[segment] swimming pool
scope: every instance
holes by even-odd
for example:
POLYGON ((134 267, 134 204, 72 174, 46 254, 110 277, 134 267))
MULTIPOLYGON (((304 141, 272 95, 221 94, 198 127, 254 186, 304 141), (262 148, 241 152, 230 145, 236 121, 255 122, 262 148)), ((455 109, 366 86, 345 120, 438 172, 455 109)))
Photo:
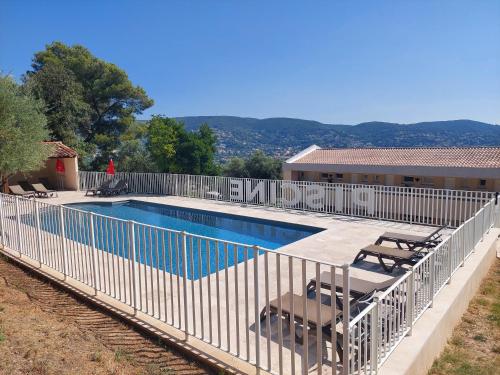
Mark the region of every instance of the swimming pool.
POLYGON ((98 202, 69 204, 65 206, 126 220, 133 220, 137 222, 174 230, 183 231, 193 234, 251 245, 257 245, 269 249, 275 249, 299 240, 323 230, 318 228, 268 220, 250 218, 222 213, 140 201, 130 200, 122 202, 98 202))
MULTIPOLYGON (((248 245, 256 245, 271 250, 281 247, 322 231, 322 228, 313 227, 261 219, 252 218, 209 211, 131 200, 119 202, 95 202, 67 204, 67 207, 125 220, 129 220, 171 230, 182 231, 195 235, 248 245)), ((253 252, 240 246, 230 245, 230 249, 222 242, 198 240, 195 236, 194 240, 188 241, 187 266, 187 277, 196 279, 207 274, 253 257, 253 252)), ((160 268, 181 276, 183 272, 182 257, 172 250, 181 246, 153 231, 145 235, 144 230, 136 232, 137 261, 160 268), (167 251, 162 250, 167 247, 167 251)), ((124 250, 127 246, 127 238, 120 243, 107 228, 100 228, 106 235, 96 236, 96 247, 103 250, 110 251, 109 241, 117 255, 128 257, 124 250)), ((79 242, 87 242, 87 238, 79 238, 79 242)), ((89 227, 87 223, 80 221, 81 225, 89 227)), ((100 230, 98 225, 95 230, 100 230)))

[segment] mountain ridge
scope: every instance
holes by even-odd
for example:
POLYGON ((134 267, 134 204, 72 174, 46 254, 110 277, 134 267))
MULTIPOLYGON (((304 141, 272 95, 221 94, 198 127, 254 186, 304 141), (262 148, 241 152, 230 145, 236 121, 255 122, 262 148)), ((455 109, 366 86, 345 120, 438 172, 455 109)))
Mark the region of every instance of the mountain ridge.
POLYGON ((225 160, 234 156, 246 156, 255 150, 260 149, 268 154, 282 158, 288 157, 313 144, 327 148, 364 147, 409 147, 500 146, 500 126, 467 119, 432 121, 404 124, 379 121, 365 122, 353 125, 337 124, 327 124, 317 121, 283 117, 259 119, 250 117, 226 116, 185 116, 175 118, 183 122, 188 130, 196 130, 201 124, 206 122, 216 133, 218 137, 218 160, 225 160))

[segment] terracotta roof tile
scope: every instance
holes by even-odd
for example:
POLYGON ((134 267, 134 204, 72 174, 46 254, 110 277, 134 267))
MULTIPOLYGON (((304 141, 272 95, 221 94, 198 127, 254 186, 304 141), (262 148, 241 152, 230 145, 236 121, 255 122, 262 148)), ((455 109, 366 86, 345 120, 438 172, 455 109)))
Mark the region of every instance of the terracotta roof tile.
POLYGON ((500 168, 500 147, 472 147, 462 148, 455 147, 451 148, 374 148, 328 149, 316 149, 291 163, 341 165, 364 165, 387 166, 418 166, 441 167, 484 168, 500 168))
POLYGON ((42 142, 47 145, 52 146, 53 150, 51 156, 50 154, 50 158, 73 158, 78 156, 77 152, 71 148, 63 144, 62 142, 58 141, 53 141, 49 142, 42 142))

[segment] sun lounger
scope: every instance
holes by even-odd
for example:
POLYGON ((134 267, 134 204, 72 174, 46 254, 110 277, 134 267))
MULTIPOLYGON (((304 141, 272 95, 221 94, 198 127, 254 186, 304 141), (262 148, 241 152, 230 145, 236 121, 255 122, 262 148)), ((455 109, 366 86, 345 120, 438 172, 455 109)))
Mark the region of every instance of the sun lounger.
MULTIPOLYGON (((394 284, 400 277, 393 277, 384 281, 376 282, 360 278, 354 276, 350 276, 349 281, 349 285, 350 287, 349 292, 352 297, 357 300, 365 299, 369 296, 373 296, 377 292, 385 290, 394 284)), ((331 290, 332 282, 331 274, 329 271, 325 271, 320 274, 320 282, 319 280, 320 289, 324 289, 331 290)), ((343 293, 343 275, 340 273, 335 273, 335 284, 336 292, 343 293)), ((307 287, 308 292, 317 289, 318 283, 316 278, 312 278, 308 284, 307 287)), ((337 298, 337 304, 341 310, 342 307, 342 303, 338 296, 337 298)))
POLYGON ((391 273, 396 268, 406 264, 411 265, 415 264, 423 255, 420 251, 410 251, 378 245, 368 245, 360 250, 353 262, 354 264, 368 256, 372 256, 377 257, 380 264, 384 269, 385 271, 391 273), (383 260, 390 260, 394 262, 392 266, 387 265, 383 260))
MULTIPOLYGON (((287 292, 281 296, 281 315, 291 324, 292 309, 293 304, 293 315, 294 321, 302 326, 302 337, 299 337, 295 331, 295 340, 302 345, 304 335, 307 335, 307 329, 315 330, 317 335, 319 330, 329 338, 332 336, 332 329, 337 329, 337 323, 341 321, 342 309, 336 309, 336 315, 332 322, 332 313, 333 309, 330 305, 320 304, 319 309, 320 321, 317 320, 318 316, 318 307, 316 299, 306 298, 305 302, 307 315, 307 324, 303 323, 306 321, 304 317, 304 300, 303 296, 287 292)), ((337 331, 336 338, 336 350, 341 363, 343 360, 343 348, 342 346, 343 336, 341 331, 337 331)), ((269 312, 270 316, 279 314, 279 298, 269 301, 269 312)), ((267 315, 267 306, 260 312, 260 321, 266 320, 267 315)), ((351 302, 351 307, 355 307, 359 303, 364 305, 364 302, 355 301, 351 302)), ((362 353, 355 350, 355 357, 362 353)))
POLYGON ((47 177, 41 177, 37 180, 41 183, 49 190, 55 190, 55 187, 52 185, 47 177))
POLYGON ((414 250, 417 248, 432 248, 436 246, 441 240, 441 231, 445 229, 447 225, 438 228, 430 234, 426 236, 422 236, 414 235, 392 232, 386 232, 379 237, 375 244, 378 245, 382 244, 384 242, 391 242, 395 243, 399 249, 403 249, 402 245, 406 246, 410 250, 414 250))
POLYGON ((33 189, 31 185, 28 181, 24 180, 26 181, 17 181, 16 185, 22 186, 21 187, 22 189, 26 191, 33 191, 33 189))
POLYGON ((12 194, 19 196, 21 196, 27 198, 35 197, 35 192, 33 191, 26 191, 19 185, 10 185, 9 188, 12 194))
POLYGON ((35 192, 38 197, 53 197, 54 195, 57 196, 57 192, 54 190, 49 190, 41 183, 33 183, 32 186, 35 192))
POLYGON ((112 184, 108 187, 102 190, 102 195, 110 196, 113 195, 118 195, 122 193, 127 191, 128 187, 127 183, 123 180, 118 180, 118 182, 114 185, 112 184))
POLYGON ((87 190, 85 196, 89 195, 89 193, 92 193, 92 195, 96 195, 103 192, 105 189, 109 188, 109 187, 112 182, 112 180, 109 180, 104 182, 98 187, 92 188, 87 190))
MULTIPOLYGON (((292 313, 291 313, 293 305, 293 317, 295 322, 303 326, 303 335, 306 334, 308 328, 318 331, 319 328, 325 334, 331 337, 331 327, 336 325, 337 321, 343 310, 336 310, 335 322, 332 322, 332 309, 330 305, 320 304, 320 323, 317 319, 317 300, 306 298, 307 324, 305 324, 304 311, 304 300, 303 296, 287 292, 281 296, 281 314, 290 324, 292 313)), ((269 301, 269 315, 278 315, 279 311, 279 298, 269 301)), ((267 307, 264 307, 260 314, 260 321, 266 320, 267 307)), ((342 359, 342 351, 341 340, 337 339, 337 351, 342 359)), ((302 339, 295 333, 295 340, 302 344, 302 339)))

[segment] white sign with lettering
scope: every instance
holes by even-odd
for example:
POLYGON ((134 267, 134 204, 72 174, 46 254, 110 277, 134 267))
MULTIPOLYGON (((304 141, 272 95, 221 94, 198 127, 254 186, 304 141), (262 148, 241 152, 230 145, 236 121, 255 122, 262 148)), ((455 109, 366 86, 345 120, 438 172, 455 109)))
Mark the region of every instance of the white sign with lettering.
MULTIPOLYGON (((336 186, 328 192, 323 185, 315 184, 300 185, 292 182, 283 182, 281 185, 281 195, 282 203, 284 207, 295 207, 303 203, 310 209, 315 210, 319 210, 324 207, 326 200, 328 194, 333 194, 328 201, 333 203, 336 212, 342 212, 346 197, 346 193, 350 195, 353 204, 366 210, 367 214, 374 214, 375 190, 370 187, 354 187, 349 191, 346 192, 342 186, 336 186)), ((244 202, 249 203, 272 204, 276 204, 276 187, 277 183, 274 181, 268 183, 269 188, 267 191, 265 181, 260 181, 252 186, 252 180, 230 179, 230 195, 231 201, 244 202)))

